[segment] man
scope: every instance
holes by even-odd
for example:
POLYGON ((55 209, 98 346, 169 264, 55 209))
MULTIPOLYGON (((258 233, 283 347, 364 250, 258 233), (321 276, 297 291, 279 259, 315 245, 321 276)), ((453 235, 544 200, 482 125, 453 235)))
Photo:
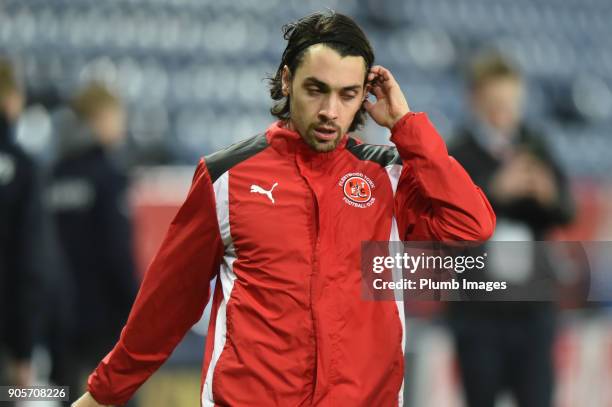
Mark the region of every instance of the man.
POLYGON ((118 97, 101 84, 91 83, 79 90, 71 102, 73 118, 71 126, 65 125, 60 136, 59 158, 52 171, 52 180, 48 192, 49 204, 53 212, 60 244, 71 281, 75 290, 74 335, 69 341, 69 353, 63 346, 65 341, 58 339, 52 340, 52 354, 57 356, 56 362, 61 368, 58 377, 69 377, 68 383, 75 393, 81 389, 86 377, 117 339, 137 292, 137 285, 132 253, 131 227, 127 204, 127 179, 109 156, 125 134, 124 111, 118 97))
MULTIPOLYGON (((498 218, 494 240, 507 241, 526 241, 543 240, 551 227, 567 223, 572 218, 573 204, 567 181, 541 138, 523 123, 524 81, 519 71, 500 55, 485 53, 474 60, 469 73, 470 95, 474 116, 472 122, 459 132, 450 151, 479 185, 485 189, 498 218)), ((551 405, 553 385, 552 349, 554 337, 554 309, 551 303, 538 302, 482 303, 454 303, 450 310, 450 322, 454 335, 467 403, 470 407, 493 406, 501 390, 509 389, 520 407, 534 406, 543 407, 551 405)), ((528 287, 536 281, 552 281, 553 271, 545 256, 533 255, 534 265, 523 276, 517 269, 511 270, 513 286, 528 287)), ((501 271, 490 268, 487 278, 493 279, 501 271)))
POLYGON ((450 152, 466 169, 477 183, 487 191, 498 216, 502 216, 508 220, 516 220, 528 227, 523 229, 533 240, 544 239, 551 227, 569 222, 573 214, 573 204, 567 182, 558 165, 554 161, 542 137, 524 124, 522 119, 525 87, 521 73, 501 56, 494 54, 483 54, 473 62, 469 73, 470 95, 474 116, 472 122, 459 131, 450 152))
POLYGON ((280 119, 264 133, 201 160, 190 193, 172 223, 166 239, 146 275, 120 341, 89 378, 89 392, 75 406, 124 403, 165 360, 189 328, 198 320, 209 298, 209 281, 218 275, 202 372, 202 405, 261 405, 376 406, 401 404, 403 379, 403 308, 394 303, 361 300, 360 246, 362 241, 400 239, 432 240, 485 239, 493 232, 495 217, 486 199, 455 160, 448 157, 444 143, 424 114, 412 113, 392 73, 380 66, 373 66, 374 54, 362 30, 348 17, 332 12, 313 14, 285 27, 284 33, 288 43, 275 76, 271 79, 272 113, 280 119), (390 129, 397 148, 361 144, 348 134, 364 122, 366 111, 377 123, 390 129), (370 91, 377 101, 366 100, 370 91))
POLYGON ((38 261, 42 249, 41 232, 43 209, 37 170, 33 160, 13 141, 14 125, 21 113, 24 103, 24 95, 11 65, 0 58, 0 311, 0 383, 4 385, 8 382, 23 386, 31 384, 32 377, 30 359, 34 341, 35 329, 35 318, 39 310, 36 300, 39 296, 42 279, 42 262, 38 261), (8 363, 2 363, 6 352, 8 363))

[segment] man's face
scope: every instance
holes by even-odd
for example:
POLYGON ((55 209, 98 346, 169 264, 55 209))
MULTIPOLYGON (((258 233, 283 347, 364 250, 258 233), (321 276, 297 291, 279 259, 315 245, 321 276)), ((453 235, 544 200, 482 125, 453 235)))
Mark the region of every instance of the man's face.
POLYGON ((334 50, 322 44, 317 44, 308 48, 301 63, 294 73, 290 73, 286 65, 283 71, 282 80, 284 93, 290 95, 290 128, 297 131, 308 145, 318 152, 327 152, 334 149, 343 135, 347 132, 364 99, 364 84, 366 72, 366 68, 363 57, 357 56, 350 56, 342 57, 334 50))
POLYGON ((4 97, 0 98, 0 113, 3 113, 8 120, 8 121, 12 123, 17 121, 22 112, 25 102, 23 94, 19 91, 15 89, 8 91, 4 97))
POLYGON ((524 93, 522 81, 516 78, 508 78, 490 79, 474 91, 473 96, 473 104, 477 114, 485 123, 497 130, 505 134, 509 134, 515 131, 521 120, 523 105, 523 95, 524 93))
POLYGON ((112 146, 121 142, 125 135, 125 128, 126 122, 124 111, 118 106, 111 105, 101 108, 90 120, 90 124, 95 134, 102 143, 107 146, 112 146))

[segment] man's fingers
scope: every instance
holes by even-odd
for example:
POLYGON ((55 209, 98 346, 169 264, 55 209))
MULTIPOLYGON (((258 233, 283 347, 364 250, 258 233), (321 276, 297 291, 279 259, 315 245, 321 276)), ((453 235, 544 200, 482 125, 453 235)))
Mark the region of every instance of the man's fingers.
POLYGON ((376 65, 371 68, 370 72, 374 73, 378 76, 384 81, 389 81, 389 80, 393 79, 393 77, 389 70, 379 65, 376 65))
POLYGON ((377 100, 384 98, 385 95, 383 90, 380 85, 373 85, 370 90, 371 92, 372 93, 373 93, 377 100))
POLYGON ((387 92, 392 91, 394 87, 398 86, 390 71, 380 66, 375 66, 377 67, 373 67, 369 75, 368 74, 368 78, 372 77, 372 73, 374 75, 374 79, 368 80, 372 87, 380 86, 383 92, 387 92))
POLYGON ((370 72, 372 72, 376 74, 384 77, 384 79, 387 79, 388 77, 388 70, 387 70, 383 67, 380 65, 376 65, 371 67, 370 72))

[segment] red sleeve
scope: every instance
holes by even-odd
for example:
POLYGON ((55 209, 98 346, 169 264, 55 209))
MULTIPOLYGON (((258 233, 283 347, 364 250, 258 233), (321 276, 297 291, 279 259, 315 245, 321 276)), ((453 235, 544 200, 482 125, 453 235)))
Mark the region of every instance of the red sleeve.
POLYGON ((126 403, 141 384, 162 365, 185 334, 200 318, 210 295, 210 280, 217 274, 223 251, 223 246, 217 221, 213 188, 205 163, 202 159, 197 168, 189 194, 172 222, 161 246, 145 275, 127 322, 121 333, 119 341, 88 378, 88 390, 97 402, 106 405, 121 405, 126 403))
POLYGON ((454 158, 449 156, 444 142, 425 113, 408 113, 392 129, 391 141, 396 145, 403 162, 402 172, 398 183, 396 197, 396 211, 401 238, 405 240, 426 241, 434 240, 439 241, 483 241, 488 239, 494 232, 496 217, 485 195, 473 182, 465 170, 454 158))

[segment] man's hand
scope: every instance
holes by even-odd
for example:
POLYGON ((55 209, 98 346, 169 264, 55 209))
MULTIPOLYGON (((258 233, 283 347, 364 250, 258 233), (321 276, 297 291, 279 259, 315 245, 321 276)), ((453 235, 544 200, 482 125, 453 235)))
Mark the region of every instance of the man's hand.
POLYGON ((406 113, 410 112, 408 104, 397 82, 389 70, 381 66, 373 66, 370 71, 367 78, 366 93, 372 93, 376 99, 374 103, 365 98, 364 105, 366 110, 377 124, 391 129, 406 113))
POLYGON ((558 198, 558 192, 555 177, 553 171, 545 164, 537 160, 531 168, 531 191, 535 199, 544 207, 550 207, 554 205, 558 198))
POLYGON ((525 198, 530 196, 530 175, 529 171, 531 166, 531 156, 525 152, 520 152, 509 161, 502 166, 494 175, 491 180, 491 191, 496 200, 506 203, 516 199, 525 198))
POLYGON ((82 396, 75 402, 70 406, 72 407, 104 407, 104 406, 96 402, 89 392, 87 392, 82 396))
POLYGON ((553 204, 557 197, 558 192, 555 182, 554 175, 548 167, 530 153, 521 151, 499 170, 493 177, 491 181, 491 192, 496 199, 501 202, 507 202, 515 199, 524 198, 535 198, 542 206, 549 206, 553 204))

